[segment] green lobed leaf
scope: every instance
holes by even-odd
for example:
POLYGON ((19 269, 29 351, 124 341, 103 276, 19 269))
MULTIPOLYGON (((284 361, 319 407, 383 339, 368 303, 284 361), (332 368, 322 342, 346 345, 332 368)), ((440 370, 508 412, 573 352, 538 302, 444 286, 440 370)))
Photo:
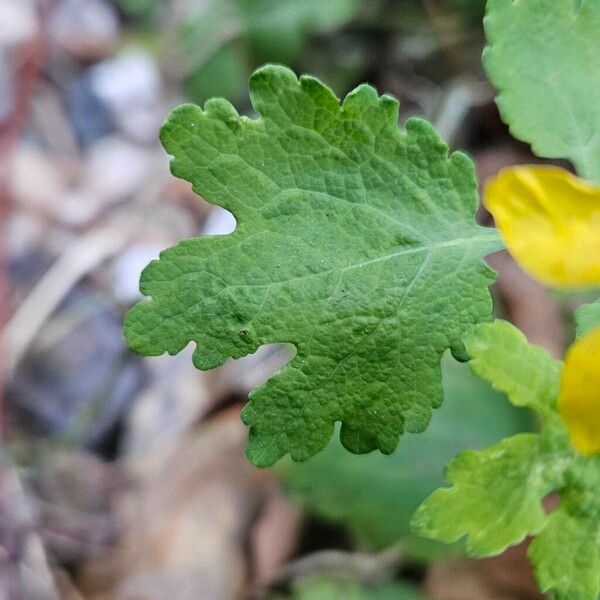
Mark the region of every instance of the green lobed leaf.
POLYGON ((487 74, 498 91, 497 103, 503 118, 516 138, 530 143, 535 153, 542 157, 571 159, 582 177, 600 182, 600 14, 600 3, 596 0, 488 0, 484 22, 488 45, 484 52, 483 61, 487 74))
POLYGON ((410 518, 421 502, 444 482, 444 467, 457 453, 469 448, 483 448, 513 434, 533 429, 534 424, 529 412, 511 406, 502 394, 494 392, 489 384, 474 375, 466 364, 457 362, 447 355, 442 360, 444 402, 427 430, 423 434, 406 435, 390 457, 377 453, 360 456, 352 455, 342 447, 337 439, 331 441, 323 452, 302 464, 282 459, 274 468, 282 477, 288 492, 306 510, 328 521, 345 526, 361 545, 381 549, 400 541, 406 554, 420 559, 434 559, 443 554, 460 552, 460 548, 444 546, 411 534, 409 526, 410 518))
POLYGON ((492 324, 476 326, 466 339, 467 352, 472 356, 476 371, 498 388, 507 390, 511 401, 520 406, 523 402, 523 391, 528 384, 538 391, 540 400, 527 403, 539 412, 543 426, 538 434, 520 434, 479 452, 468 451, 459 455, 448 465, 447 478, 454 486, 437 490, 419 508, 412 519, 415 531, 433 539, 451 542, 467 535, 467 550, 476 557, 497 554, 528 536, 538 534, 528 550, 541 590, 551 592, 555 600, 597 600, 600 590, 600 456, 587 457, 579 454, 570 446, 567 430, 556 409, 559 377, 557 362, 541 349, 529 346, 521 333, 505 322, 497 321, 492 324), (560 493, 560 506, 548 515, 542 510, 541 501, 551 490, 560 493), (521 357, 523 365, 514 360, 514 356, 521 357))
POLYGON ((516 406, 531 408, 544 415, 550 410, 554 410, 559 390, 562 363, 551 358, 546 350, 538 346, 530 345, 521 331, 507 322, 498 320, 491 326, 484 325, 475 327, 466 335, 465 342, 467 352, 471 359, 469 363, 475 373, 492 384, 493 388, 508 395, 510 402, 516 406))
POLYGON ((143 355, 176 354, 191 341, 195 342, 194 363, 200 369, 212 369, 227 360, 249 354, 265 343, 291 343, 298 351, 290 363, 253 392, 242 416, 250 431, 247 455, 256 466, 267 466, 289 452, 294 460, 305 460, 325 447, 338 420, 342 444, 355 453, 394 451, 402 431, 421 432, 442 400, 440 358, 448 347, 459 354, 463 335, 472 324, 490 319, 491 301, 488 287, 495 277, 481 257, 501 247, 496 232, 476 225, 474 215, 478 201, 473 165, 463 153, 448 154, 448 147, 425 120, 410 118, 403 133, 398 128, 398 101, 362 84, 341 103, 327 87, 313 77, 297 77, 285 67, 269 66, 259 69, 250 80, 251 100, 260 117, 254 120, 239 116, 225 99, 210 99, 203 109, 187 104, 172 111, 160 133, 164 146, 173 157, 172 173, 191 182, 196 193, 234 213, 238 228, 230 235, 189 239, 164 252, 144 270, 139 289, 153 300, 136 305, 126 317, 125 336, 130 347, 143 355))
POLYGON ((578 338, 585 334, 593 328, 600 325, 600 298, 594 302, 580 306, 575 312, 576 334, 578 338))

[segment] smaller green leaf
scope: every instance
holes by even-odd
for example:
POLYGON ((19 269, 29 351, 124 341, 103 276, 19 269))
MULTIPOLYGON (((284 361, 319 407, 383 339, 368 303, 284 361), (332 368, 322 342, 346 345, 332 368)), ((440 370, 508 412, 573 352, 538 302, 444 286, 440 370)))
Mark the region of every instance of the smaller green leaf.
POLYGON ((555 405, 559 389, 562 363, 552 358, 545 349, 538 346, 529 345, 524 335, 508 322, 498 320, 493 323, 476 326, 466 335, 465 344, 468 353, 472 358, 469 364, 475 373, 488 382, 497 390, 506 393, 511 403, 517 406, 532 408, 543 414, 555 405))
POLYGON ((593 328, 600 325, 600 298, 594 302, 580 306, 575 312, 576 334, 578 338, 582 336, 593 328))
POLYGON ((578 453, 570 442, 569 434, 556 406, 560 365, 537 347, 528 345, 523 335, 511 325, 497 321, 489 325, 476 327, 466 342, 475 371, 501 389, 507 391, 512 402, 532 406, 542 415, 542 427, 539 434, 517 435, 481 452, 466 451, 450 463, 446 476, 454 486, 436 491, 422 504, 413 517, 413 525, 418 532, 433 539, 453 541, 467 535, 467 548, 474 557, 496 554, 530 534, 537 536, 530 547, 529 553, 541 590, 550 592, 554 600, 597 600, 600 590, 600 455, 586 456, 578 453), (559 492, 561 501, 559 507, 547 517, 542 509, 540 500, 551 491, 559 492))
POLYGON ((600 587, 600 497, 593 490, 600 490, 598 463, 589 462, 586 471, 579 474, 579 479, 587 482, 588 486, 582 487, 577 480, 566 483, 574 485, 561 495, 561 505, 550 514, 546 527, 531 544, 529 550, 529 557, 535 566, 536 576, 543 592, 552 591, 556 600, 594 600, 600 587))
POLYGON ((545 524, 546 517, 540 502, 552 489, 553 482, 542 476, 536 477, 532 476, 535 471, 543 471, 545 457, 540 448, 537 434, 519 434, 485 450, 463 452, 449 464, 445 475, 454 486, 436 490, 417 510, 412 521, 413 526, 420 534, 446 542, 454 542, 467 534, 467 551, 477 556, 489 556, 498 554, 510 545, 520 542, 528 535, 539 532, 545 524))

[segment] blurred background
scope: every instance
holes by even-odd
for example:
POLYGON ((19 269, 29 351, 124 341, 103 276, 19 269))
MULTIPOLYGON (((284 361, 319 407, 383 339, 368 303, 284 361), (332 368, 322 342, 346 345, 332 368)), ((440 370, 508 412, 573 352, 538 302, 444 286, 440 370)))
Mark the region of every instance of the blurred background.
MULTIPOLYGON (((334 438, 324 452, 303 465, 284 460, 269 470, 256 470, 243 457, 246 432, 238 416, 249 390, 288 360, 284 350, 273 346, 207 373, 194 370, 187 350, 177 356, 143 359, 126 351, 120 330, 125 311, 140 298, 137 287, 140 270, 164 248, 188 236, 230 232, 235 225, 229 213, 211 207, 168 172, 168 158, 158 143, 158 130, 169 109, 184 101, 201 103, 213 95, 227 96, 241 112, 252 114, 247 92, 248 74, 267 61, 281 62, 324 79, 341 97, 364 80, 401 99, 401 121, 414 114, 430 119, 452 148, 466 149, 475 160, 482 182, 504 165, 536 161, 527 148, 511 139, 499 117, 481 67, 483 0, 0 0, 0 311, 2 323, 0 429, 0 597, 9 599, 228 600, 252 598, 319 600, 354 599, 525 600, 538 598, 523 545, 495 558, 476 561, 465 558, 460 545, 443 546, 412 537, 407 523, 414 508, 443 481, 443 465, 464 448, 479 448, 535 426, 527 412, 516 409, 448 356, 444 360, 445 402, 425 434, 404 436, 395 455, 350 456, 334 438)), ((489 259, 500 275, 494 293, 498 314, 512 321, 557 357, 572 335, 571 312, 580 298, 547 294, 501 253, 489 259)))

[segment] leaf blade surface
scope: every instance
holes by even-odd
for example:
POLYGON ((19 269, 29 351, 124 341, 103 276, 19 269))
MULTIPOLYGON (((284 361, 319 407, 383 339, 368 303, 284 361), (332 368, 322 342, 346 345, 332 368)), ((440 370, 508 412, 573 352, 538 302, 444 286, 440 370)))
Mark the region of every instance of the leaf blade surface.
MULTIPOLYGON (((458 455, 448 466, 447 476, 453 487, 437 489, 419 508, 413 519, 414 529, 429 538, 450 541, 467 535, 467 548, 473 556, 487 556, 500 553, 509 545, 517 543, 527 535, 535 535, 527 554, 534 565, 539 586, 558 600, 596 600, 600 592, 600 502, 600 454, 584 456, 571 444, 569 432, 557 409, 559 390, 557 364, 546 352, 527 343, 522 333, 508 323, 497 321, 475 327, 467 342, 467 351, 476 362, 473 369, 499 389, 507 389, 510 401, 518 405, 526 404, 540 412, 542 427, 538 434, 521 434, 505 439, 501 443, 478 452, 468 451, 458 455), (540 501, 553 490, 560 495, 560 505, 546 516, 540 501), (528 384, 539 393, 539 400, 533 402, 524 390, 528 384)), ((561 386, 566 385, 563 375, 561 386)))
POLYGON ((483 56, 483 64, 490 79, 498 91, 497 103, 503 118, 516 138, 529 143, 537 155, 548 158, 567 158, 573 162, 580 176, 600 184, 600 35, 600 4, 592 0, 488 0, 484 25, 488 43, 483 56))
POLYGON ((247 452, 254 465, 267 466, 288 452, 297 460, 304 460, 325 447, 336 421, 342 421, 341 438, 347 449, 360 453, 378 449, 385 453, 393 452, 402 431, 422 431, 442 399, 440 359, 447 347, 460 352, 462 336, 472 324, 489 319, 492 307, 488 287, 494 276, 481 256, 500 247, 496 232, 476 225, 474 215, 478 201, 472 162, 462 153, 451 154, 427 121, 410 119, 403 133, 397 128, 398 102, 362 84, 341 103, 327 87, 313 77, 297 77, 284 67, 266 66, 251 78, 251 98, 259 119, 241 118, 225 99, 207 101, 204 110, 187 104, 173 111, 162 130, 163 145, 173 157, 172 173, 191 182, 197 194, 235 214, 238 226, 231 235, 187 240, 161 254, 142 274, 141 291, 153 299, 135 306, 126 318, 125 333, 130 347, 143 354, 177 353, 191 341, 195 342, 194 364, 203 370, 219 366, 229 357, 239 358, 268 343, 291 343, 298 352, 288 365, 252 392, 242 418, 251 427, 247 452))

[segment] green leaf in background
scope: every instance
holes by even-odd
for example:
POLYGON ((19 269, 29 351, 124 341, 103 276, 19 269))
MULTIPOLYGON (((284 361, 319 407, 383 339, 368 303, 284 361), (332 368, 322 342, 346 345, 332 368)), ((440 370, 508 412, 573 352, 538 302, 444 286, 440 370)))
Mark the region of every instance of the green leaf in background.
POLYGON ((304 463, 294 463, 286 458, 274 467, 282 477, 289 492, 306 510, 330 521, 345 526, 358 541, 378 550, 401 540, 407 553, 418 558, 432 558, 440 554, 459 551, 414 535, 410 530, 409 521, 416 508, 426 497, 444 482, 444 466, 458 453, 468 448, 481 448, 498 442, 503 438, 532 428, 534 424, 529 412, 512 407, 502 395, 493 391, 490 385, 474 375, 467 365, 455 362, 450 356, 444 356, 443 364, 444 403, 426 431, 422 434, 404 436, 395 452, 390 456, 375 453, 363 456, 353 456, 335 438, 323 452, 304 463))
POLYGON ((578 338, 585 334, 593 328, 600 325, 600 298, 594 302, 580 306, 575 312, 576 334, 578 338))
POLYGON ((259 62, 277 61, 282 62, 292 61, 301 50, 306 38, 309 34, 322 33, 336 29, 349 20, 355 14, 360 0, 235 0, 243 17, 253 56, 259 62))
POLYGON ((158 0, 115 0, 116 6, 121 9, 124 13, 130 17, 146 21, 148 21, 153 17, 158 5, 158 0))
POLYGON ((477 25, 480 27, 485 10, 486 0, 444 0, 443 5, 449 10, 457 12, 467 24, 477 25))
POLYGON ((195 70, 185 79, 183 86, 188 97, 205 99, 214 96, 226 96, 231 98, 238 99, 241 91, 246 84, 249 69, 244 48, 237 44, 231 43, 222 46, 204 60, 202 67, 195 70))
MULTIPOLYGON (((375 586, 367 586, 355 580, 344 578, 337 578, 322 576, 304 578, 296 582, 293 587, 291 600, 424 600, 426 599, 411 586, 402 582, 392 582, 375 586)), ((273 600, 279 600, 283 596, 276 596, 273 600)))
POLYGON ((448 466, 446 476, 453 486, 435 491, 419 508, 413 518, 413 526, 416 532, 436 540, 453 542, 467 535, 467 549, 473 556, 488 556, 500 553, 508 546, 519 542, 529 535, 537 535, 530 546, 528 554, 533 563, 540 588, 557 600, 596 600, 600 592, 600 456, 581 456, 570 446, 567 430, 556 409, 561 365, 542 350, 528 345, 521 332, 505 321, 476 326, 466 339, 467 352, 473 357, 471 364, 476 373, 507 394, 513 404, 532 406, 539 414, 543 425, 539 434, 518 434, 482 451, 466 451, 455 458, 448 466), (560 505, 547 516, 540 503, 553 490, 560 494, 560 505), (536 396, 527 392, 527 388, 538 391, 536 396))
POLYGON ((338 420, 343 444, 356 454, 378 449, 389 455, 396 447, 402 431, 421 432, 442 400, 440 359, 447 347, 460 354, 462 337, 472 324, 490 319, 491 301, 488 287, 495 277, 481 257, 501 247, 495 231, 478 226, 473 219, 478 201, 473 165, 463 153, 448 154, 448 148, 426 121, 411 118, 402 133, 398 128, 398 102, 366 85, 358 86, 341 104, 328 87, 313 77, 297 77, 285 67, 266 66, 251 76, 251 99, 260 119, 241 117, 225 99, 210 99, 203 109, 187 104, 172 111, 160 135, 166 150, 173 155, 172 173, 192 183, 195 193, 233 213, 239 226, 231 235, 189 239, 164 252, 143 271, 140 291, 153 299, 136 305, 126 317, 125 334, 130 348, 144 355, 176 354, 192 341, 197 345, 192 358, 199 369, 212 369, 231 357, 238 358, 252 353, 265 343, 291 343, 298 351, 289 364, 252 392, 242 420, 251 427, 247 455, 256 466, 268 466, 289 452, 294 460, 305 460, 325 447, 338 420))
POLYGON ((211 0, 201 3, 190 0, 186 10, 182 11, 179 40, 181 61, 186 65, 185 91, 196 101, 203 101, 213 96, 225 95, 236 101, 241 99, 251 67, 270 61, 288 63, 297 59, 311 35, 329 32, 342 26, 352 18, 360 4, 359 0, 247 0, 211 0))
POLYGON ((488 0, 484 23, 488 44, 483 56, 483 63, 490 79, 499 92, 497 103, 503 118, 516 138, 530 143, 535 153, 542 157, 571 159, 581 177, 600 182, 600 2, 593 0, 488 0))

